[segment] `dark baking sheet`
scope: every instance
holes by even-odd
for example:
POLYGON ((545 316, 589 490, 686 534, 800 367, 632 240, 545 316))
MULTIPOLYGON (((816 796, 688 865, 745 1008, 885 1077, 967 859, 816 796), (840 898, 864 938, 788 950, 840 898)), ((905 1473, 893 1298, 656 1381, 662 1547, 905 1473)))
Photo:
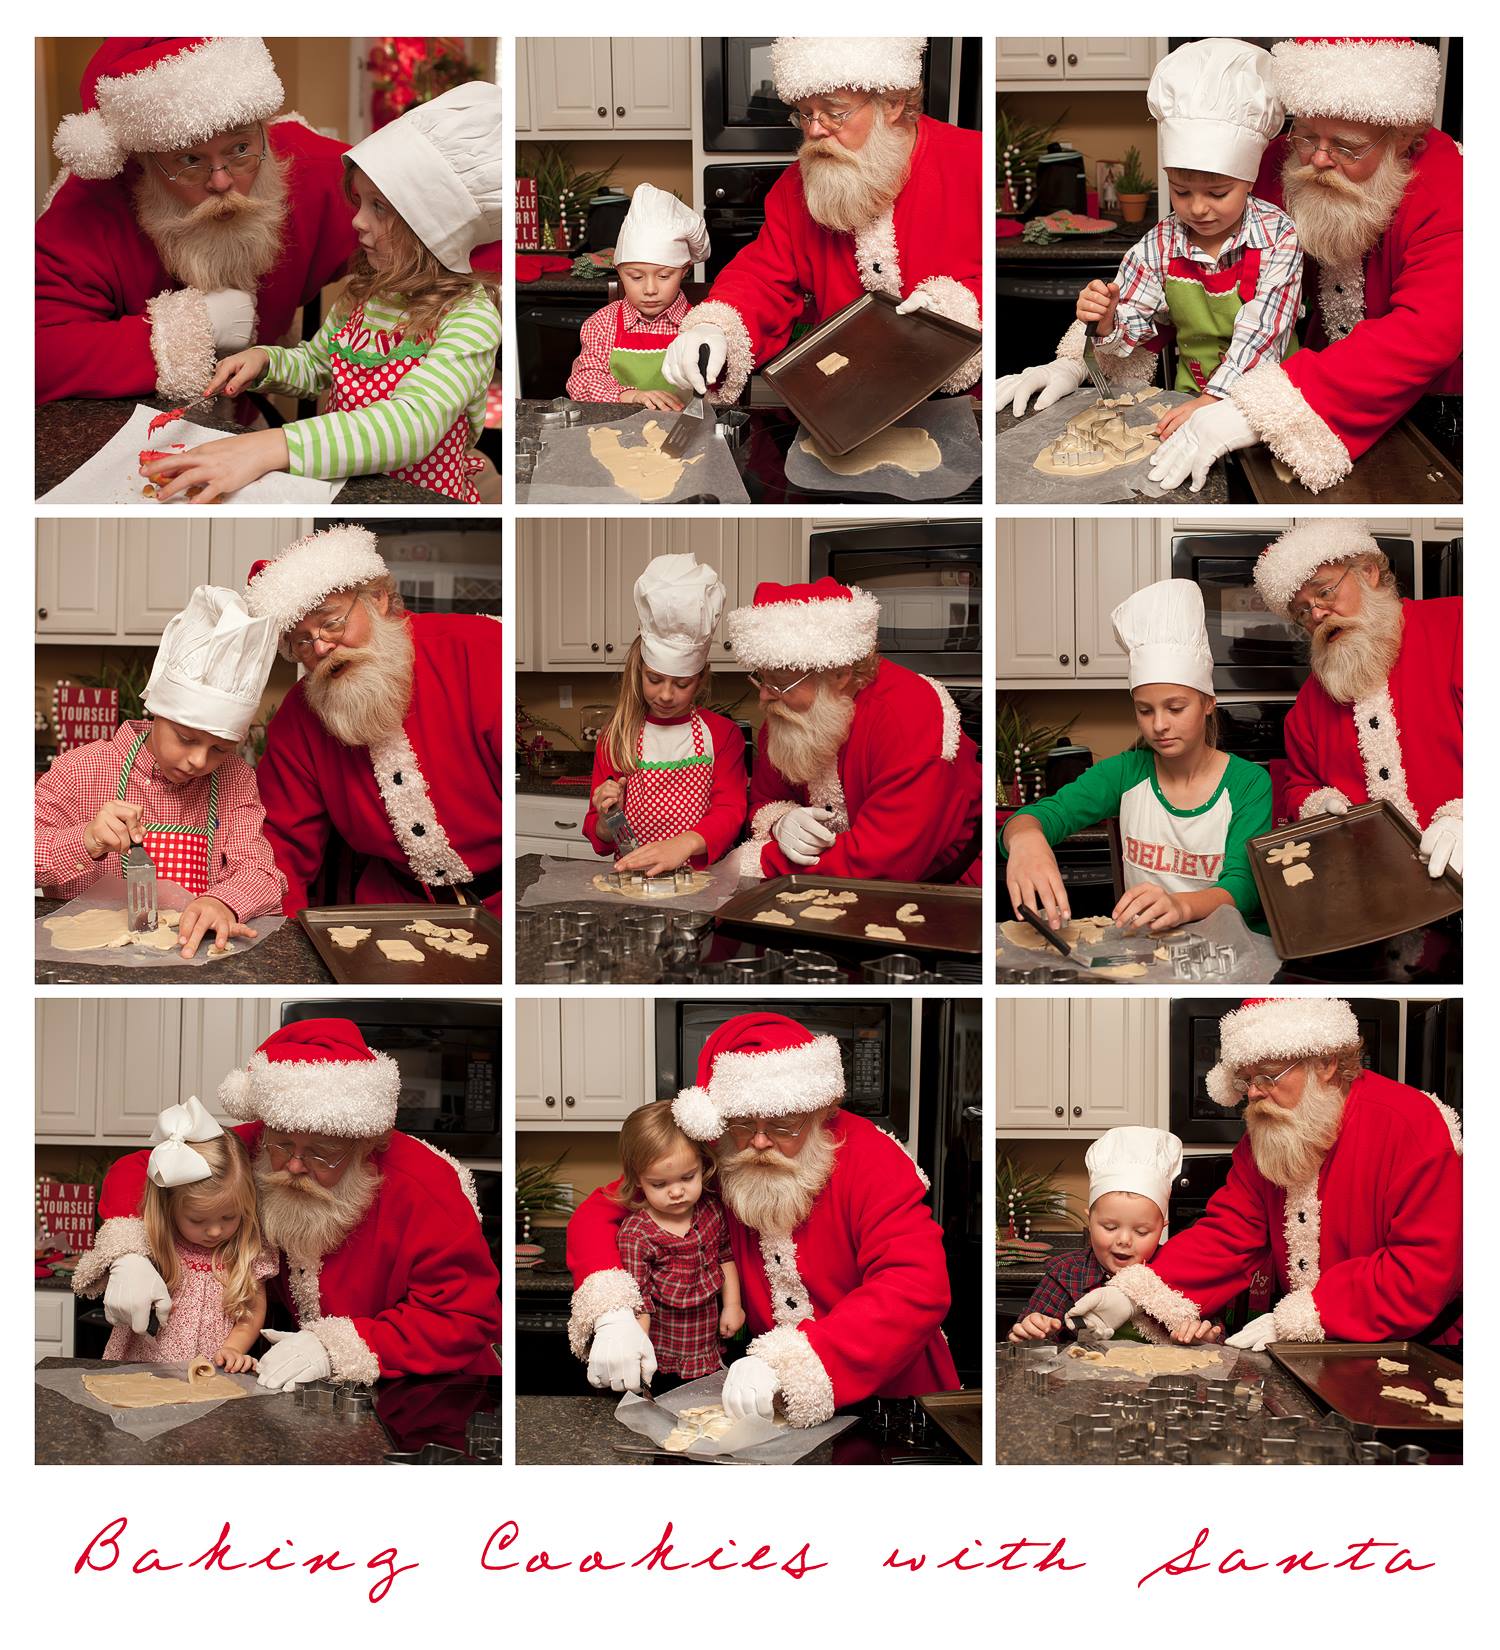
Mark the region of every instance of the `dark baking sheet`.
POLYGON ((1432 879, 1418 854, 1419 832, 1386 802, 1351 807, 1347 814, 1318 816, 1253 838, 1249 845, 1251 866, 1276 951, 1284 959, 1307 957, 1373 943, 1434 923, 1463 909, 1463 880, 1451 871, 1432 879), (1313 881, 1292 887, 1283 882, 1282 867, 1267 863, 1267 852, 1286 842, 1306 840, 1313 845, 1306 862, 1315 872, 1313 881))
POLYGON ((1425 1391, 1433 1402, 1446 1402, 1434 1379, 1463 1379, 1463 1367, 1431 1349, 1414 1342, 1402 1341, 1376 1344, 1276 1342, 1265 1349, 1321 1403, 1350 1421, 1373 1425, 1382 1432, 1461 1432, 1463 1423, 1442 1420, 1409 1404, 1379 1397, 1382 1386, 1408 1386, 1425 1391), (1377 1359, 1382 1357, 1410 1365, 1406 1374, 1385 1374, 1378 1370, 1377 1359))
POLYGON ((980 950, 982 898, 979 888, 835 878, 804 873, 763 881, 735 895, 715 913, 715 928, 727 928, 754 938, 756 942, 784 949, 793 942, 817 950, 856 949, 863 952, 923 955, 976 955, 980 950), (799 908, 783 904, 775 897, 780 893, 813 889, 849 890, 860 896, 843 923, 798 920, 792 929, 754 921, 755 913, 771 909, 794 915, 799 908), (907 938, 901 943, 864 935, 866 922, 901 928, 907 938), (914 901, 925 921, 919 924, 899 924, 894 916, 899 906, 914 901))
POLYGON ((420 985, 457 986, 497 985, 501 982, 503 933, 499 922, 485 908, 423 905, 353 905, 307 909, 297 919, 338 984, 415 986, 420 985), (443 927, 465 927, 490 948, 484 957, 466 959, 426 947, 422 935, 405 933, 406 924, 424 919, 443 927), (376 944, 380 940, 406 939, 424 953, 422 964, 396 962, 386 958, 376 944), (348 925, 371 929, 370 936, 350 951, 339 947, 329 938, 328 929, 348 925))
POLYGON ((926 309, 897 316, 898 300, 884 293, 865 293, 761 368, 762 379, 774 387, 825 451, 841 455, 882 430, 930 396, 982 347, 982 333, 926 309), (835 350, 848 357, 848 365, 828 376, 816 364, 835 350))
POLYGON ((918 1398, 918 1403, 957 1448, 973 1463, 982 1465, 983 1451, 980 1393, 963 1391, 932 1394, 918 1398))

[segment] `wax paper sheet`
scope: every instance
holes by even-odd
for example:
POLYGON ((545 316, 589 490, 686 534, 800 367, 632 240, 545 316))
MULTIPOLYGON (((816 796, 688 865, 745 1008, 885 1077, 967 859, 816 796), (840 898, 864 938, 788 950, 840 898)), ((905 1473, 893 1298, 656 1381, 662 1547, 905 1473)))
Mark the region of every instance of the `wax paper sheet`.
MULTIPOLYGON (((79 1406, 109 1416, 116 1428, 146 1442, 175 1428, 204 1417, 229 1400, 224 1398, 145 1409, 116 1409, 88 1392, 83 1385, 84 1375, 142 1373, 186 1379, 187 1364, 119 1363, 104 1369, 66 1367, 35 1370, 36 1384, 58 1393, 79 1406)), ((226 1376, 246 1390, 252 1400, 279 1397, 280 1393, 260 1386, 254 1374, 226 1376)))
MULTIPOLYGON (((1282 964, 1268 936, 1250 931, 1236 907, 1222 905, 1205 918, 1173 932, 1172 939, 1199 935, 1217 944, 1234 946, 1237 954, 1235 964, 1225 976, 1214 976, 1206 983, 1269 984, 1282 964)), ((1030 951, 1006 940, 997 922, 995 951, 997 968, 1069 967, 1070 963, 1051 947, 1030 951)), ((1127 983, 1142 985, 1173 982, 1174 978, 1172 963, 1152 961, 1148 956, 1138 959, 1146 963, 1146 972, 1127 983)), ((1002 886, 999 898, 1001 920, 1012 920, 1009 897, 1002 886)), ((1094 977, 1095 970, 1079 967, 1080 983, 1107 983, 1094 977)), ((1108 942, 1102 945, 1074 949, 1084 953, 1113 950, 1108 942)), ((1170 942, 1164 937, 1158 942, 1164 947, 1170 942)))
MULTIPOLYGON (((679 415, 646 409, 625 419, 544 431, 544 447, 538 456, 524 501, 529 504, 556 503, 643 505, 643 501, 614 483, 609 470, 592 454, 590 432, 602 428, 619 429, 624 448, 643 445, 646 425, 653 422, 668 433, 679 415)), ((750 503, 730 448, 715 436, 694 446, 685 457, 698 460, 686 464, 669 497, 645 502, 645 507, 674 503, 701 494, 714 494, 724 505, 750 503)))
MULTIPOLYGON (((738 1461, 760 1464, 793 1464, 853 1424, 855 1416, 843 1414, 812 1428, 798 1429, 754 1417, 739 1423, 721 1439, 714 1441, 701 1440, 683 1452, 686 1456, 704 1458, 731 1456, 738 1461)), ((644 1398, 634 1393, 626 1393, 615 1410, 616 1418, 634 1433, 661 1446, 684 1408, 720 1403, 726 1371, 721 1370, 655 1398, 644 1398)))
POLYGON ((800 488, 835 493, 878 493, 908 501, 950 498, 970 487, 981 474, 982 456, 979 424, 974 415, 972 398, 968 395, 924 402, 895 422, 892 428, 926 428, 941 450, 943 461, 937 469, 914 477, 895 465, 883 465, 857 476, 840 476, 827 469, 820 460, 803 451, 801 443, 807 433, 799 427, 785 458, 785 471, 788 482, 800 488))
MULTIPOLYGON (((1062 434, 1070 419, 1100 399, 1091 385, 1073 392, 1039 413, 1028 414, 1019 424, 996 435, 996 497, 1001 504, 1021 503, 1066 506, 1079 504, 1129 502, 1138 496, 1150 500, 1164 496, 1162 490, 1147 478, 1155 450, 1138 461, 1096 475, 1073 478, 1052 477, 1035 468, 1035 460, 1045 445, 1062 434)), ((1125 413, 1127 425, 1152 427, 1160 417, 1147 409, 1155 405, 1177 406, 1194 398, 1183 392, 1162 389, 1125 413)))
MULTIPOLYGON (((1042 1369, 1065 1382, 1089 1381, 1110 1383, 1131 1382, 1139 1383, 1145 1378, 1129 1370, 1115 1370, 1067 1355, 1066 1347, 1072 1342, 1033 1351, 1027 1349, 1025 1356, 1029 1367, 1042 1369)), ((1182 1349, 1213 1355, 1213 1363, 1184 1373, 1209 1380, 1226 1379, 1232 1374, 1240 1355, 1237 1349, 1218 1344, 1200 1345, 1182 1349)), ((1111 1342, 1101 1342, 1098 1348, 1103 1351, 1111 1342)))
MULTIPOLYGON (((201 944, 193 958, 185 960, 176 949, 158 950, 131 944, 117 949, 65 950, 54 945, 51 931, 44 926, 47 921, 103 908, 125 909, 126 891, 123 878, 108 873, 84 893, 47 916, 35 919, 36 959, 66 966, 76 964, 113 967, 142 968, 170 967, 199 968, 225 959, 209 956, 213 936, 201 944)), ((246 925, 254 930, 254 939, 235 937, 226 956, 242 955, 280 928, 284 918, 278 913, 252 919, 246 925)), ((158 878, 157 910, 184 910, 194 897, 178 884, 158 878)))
POLYGON ((713 912, 735 893, 740 880, 735 866, 736 852, 707 869, 712 882, 700 892, 656 899, 639 899, 595 888, 593 878, 610 872, 614 862, 606 855, 589 861, 543 858, 540 876, 518 901, 519 906, 526 908, 601 902, 622 911, 713 912))
MULTIPOLYGON (((230 432, 214 430, 181 419, 151 434, 147 428, 159 409, 138 404, 127 423, 95 454, 43 497, 42 502, 54 503, 159 505, 156 500, 143 497, 139 453, 146 449, 162 451, 178 442, 190 449, 226 437, 230 432)), ((326 481, 275 471, 224 497, 224 503, 285 504, 308 510, 329 504, 343 488, 343 480, 326 481)), ((167 503, 191 502, 178 496, 167 503)))

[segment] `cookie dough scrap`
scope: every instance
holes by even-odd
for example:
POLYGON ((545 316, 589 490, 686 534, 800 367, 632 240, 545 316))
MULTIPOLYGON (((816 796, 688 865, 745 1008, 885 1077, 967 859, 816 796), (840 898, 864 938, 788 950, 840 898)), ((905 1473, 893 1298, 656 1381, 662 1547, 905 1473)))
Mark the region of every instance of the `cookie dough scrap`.
POLYGON ((445 929, 425 919, 419 919, 406 925, 403 931, 427 936, 438 937, 458 932, 466 932, 459 930, 445 929))
POLYGON ((1377 1360, 1377 1370, 1384 1374, 1396 1374, 1409 1372, 1410 1365, 1380 1356, 1377 1360))
POLYGON ((425 955, 407 940, 380 940, 376 942, 379 950, 389 961, 404 963, 424 963, 425 955))
POLYGON ((1267 863, 1286 866, 1308 857, 1311 844, 1307 841, 1290 841, 1268 851, 1267 863))
POLYGON ((1441 1420, 1462 1422, 1464 1414, 1463 1406, 1450 1407, 1434 1403, 1429 1403, 1424 1406, 1426 1412, 1441 1420))
POLYGON ((825 922, 841 921, 848 913, 842 905, 819 903, 807 905, 800 914, 807 919, 825 922))
POLYGON ((663 1447, 674 1452, 684 1451, 698 1441, 716 1442, 728 1434, 735 1424, 719 1404, 687 1407, 677 1415, 677 1423, 664 1441, 663 1447))
POLYGON ((829 378, 849 364, 849 358, 834 350, 816 363, 817 369, 829 378))
POLYGON ((113 1409, 141 1409, 248 1397, 247 1390, 230 1378, 214 1370, 210 1364, 210 1374, 194 1380, 185 1380, 168 1378, 145 1372, 85 1374, 82 1378, 84 1390, 113 1409))
POLYGON ((864 931, 866 936, 873 939, 904 943, 906 937, 901 928, 873 923, 866 923, 864 931))
POLYGON ((476 941, 472 930, 460 928, 447 929, 433 928, 432 932, 423 935, 424 942, 430 950, 471 960, 485 956, 490 948, 488 944, 476 941))
POLYGON ((753 920, 758 923, 789 928, 795 927, 795 919, 779 911, 773 910, 766 910, 755 914, 753 920))
POLYGON ((936 470, 942 463, 941 449, 926 429, 919 426, 898 427, 893 426, 879 432, 842 455, 827 454, 811 436, 803 435, 798 442, 800 449, 836 476, 857 476, 887 466, 899 469, 914 477, 936 470))
POLYGON ((349 925, 331 927, 328 931, 331 941, 342 949, 352 950, 369 937, 373 930, 349 925))
POLYGON ((791 890, 779 892, 776 897, 779 903, 798 904, 816 901, 833 902, 830 890, 820 888, 799 891, 791 890))
POLYGON ((647 422, 642 431, 642 444, 628 447, 623 444, 623 431, 615 424, 596 426, 589 430, 590 451, 594 459, 608 471, 615 485, 642 502, 658 502, 668 499, 676 489, 687 467, 702 462, 705 455, 701 452, 688 459, 674 459, 660 451, 668 432, 655 419, 647 422))
MULTIPOLYGON (((1095 943, 1110 926, 1110 918, 1072 919, 1056 931, 1057 937, 1070 947, 1095 943)), ((1044 937, 1026 922, 1013 918, 999 923, 1002 936, 1008 943, 1025 950, 1043 951, 1051 949, 1044 937)))
POLYGON ((1428 1404, 1429 1400, 1427 1395, 1414 1388, 1398 1386, 1383 1386, 1380 1393, 1381 1398, 1425 1408, 1428 1404))
POLYGON ((913 902, 909 902, 899 907, 896 913, 896 920, 898 924, 918 924, 926 922, 925 916, 920 913, 917 905, 913 902))
POLYGON ((187 1379, 190 1387, 200 1387, 212 1380, 217 1370, 211 1359, 199 1354, 190 1360, 187 1372, 187 1379))
POLYGON ((821 903, 841 905, 852 905, 858 902, 860 895, 850 890, 842 890, 832 893, 828 893, 821 903))
POLYGON ((1314 879, 1315 874, 1311 867, 1305 864, 1298 863, 1283 868, 1282 873, 1283 879, 1286 885, 1293 887, 1314 879))
POLYGON ((1462 1406, 1464 1401, 1463 1392, 1463 1380, 1452 1378, 1437 1378, 1434 1382, 1435 1387, 1446 1396, 1451 1404, 1462 1406))

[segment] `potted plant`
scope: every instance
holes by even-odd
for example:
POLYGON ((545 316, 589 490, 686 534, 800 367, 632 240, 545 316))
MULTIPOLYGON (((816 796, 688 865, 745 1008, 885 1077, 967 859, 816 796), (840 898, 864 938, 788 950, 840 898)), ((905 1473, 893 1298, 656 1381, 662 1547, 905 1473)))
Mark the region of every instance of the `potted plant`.
POLYGON ((548 250, 578 249, 583 243, 589 201, 611 178, 620 157, 605 167, 589 171, 576 171, 566 149, 557 143, 523 147, 518 153, 517 176, 535 178, 539 220, 542 226, 542 246, 548 250))
POLYGON ((567 1154, 566 1151, 547 1165, 517 1165, 515 1195, 516 1239, 518 1244, 530 1244, 532 1240, 532 1220, 546 1214, 570 1214, 572 1209, 571 1189, 556 1178, 558 1170, 567 1154))
POLYGON ((1015 704, 1003 700, 997 705, 995 738, 997 807, 1008 809, 1018 808, 1044 795, 1046 758, 1072 727, 1076 717, 1056 726, 1034 725, 1015 704))
POLYGON ((1048 1173, 1027 1168, 1001 1153, 996 1160, 995 1203, 997 1261, 1030 1259, 1050 1252, 1051 1244, 1034 1234, 1043 1225, 1076 1231, 1085 1229, 1085 1215, 1069 1205, 1074 1201, 1053 1180, 1061 1164, 1048 1173))
POLYGON ((1016 117, 1001 104, 998 109, 996 139, 996 210, 1000 215, 1023 216, 1029 211, 1035 195, 1037 163, 1066 115, 1067 111, 1045 126, 1016 117))
POLYGON ((1124 221, 1128 223, 1143 222, 1153 185, 1142 168, 1142 158, 1138 148, 1132 145, 1126 152, 1116 184, 1116 191, 1124 221))

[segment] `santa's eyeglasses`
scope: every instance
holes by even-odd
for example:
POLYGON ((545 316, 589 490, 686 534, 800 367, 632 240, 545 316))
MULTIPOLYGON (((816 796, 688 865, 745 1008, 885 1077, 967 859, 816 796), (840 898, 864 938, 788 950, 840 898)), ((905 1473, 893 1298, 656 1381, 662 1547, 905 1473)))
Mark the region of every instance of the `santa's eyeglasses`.
POLYGON ((299 1148, 293 1139, 267 1139, 265 1145, 270 1160, 275 1168, 281 1169, 294 1159, 298 1159, 307 1167, 330 1171, 339 1167, 349 1156, 352 1148, 346 1147, 335 1155, 331 1155, 328 1150, 309 1147, 299 1148))
POLYGON ((357 594, 342 616, 323 620, 311 627, 310 634, 298 636, 289 643, 289 650, 298 660, 305 660, 319 640, 334 644, 342 637, 349 619, 360 599, 357 594))
POLYGON ((215 172, 222 170, 233 176, 244 176, 256 172, 265 156, 264 128, 261 128, 261 149, 252 149, 247 141, 234 145, 232 153, 222 161, 211 163, 189 155, 176 157, 182 163, 176 172, 169 172, 156 157, 152 157, 165 179, 171 183, 179 182, 193 186, 205 185, 215 172))
POLYGON ((766 692, 781 699, 818 673, 814 670, 808 670, 791 681, 783 684, 768 679, 763 673, 755 672, 748 673, 748 680, 756 690, 766 692))
POLYGON ((869 96, 859 101, 836 109, 792 109, 788 115, 789 123, 805 131, 815 123, 827 131, 836 133, 841 130, 852 116, 873 101, 869 96))
POLYGON ((1299 159, 1305 162, 1321 151, 1340 164, 1348 164, 1359 160, 1384 139, 1377 138, 1363 145, 1350 145, 1346 143, 1326 141, 1318 136, 1293 130, 1289 135, 1289 142, 1299 159))
POLYGON ((1236 1076, 1231 1081, 1231 1087, 1237 1095, 1246 1096, 1253 1088, 1265 1094, 1272 1089, 1291 1071, 1304 1064, 1304 1060, 1298 1059, 1273 1075, 1263 1072, 1252 1073, 1248 1078, 1236 1076))
POLYGON ((1327 612, 1340 587, 1352 569, 1347 567, 1332 582, 1313 589, 1310 602, 1295 604, 1290 610, 1290 616, 1298 625, 1306 626, 1310 620, 1314 611, 1327 612))
POLYGON ((776 1141, 793 1141, 805 1134, 812 1120, 811 1114, 794 1124, 766 1122, 758 1119, 732 1120, 727 1121, 727 1130, 737 1144, 744 1145, 761 1133, 776 1141))

